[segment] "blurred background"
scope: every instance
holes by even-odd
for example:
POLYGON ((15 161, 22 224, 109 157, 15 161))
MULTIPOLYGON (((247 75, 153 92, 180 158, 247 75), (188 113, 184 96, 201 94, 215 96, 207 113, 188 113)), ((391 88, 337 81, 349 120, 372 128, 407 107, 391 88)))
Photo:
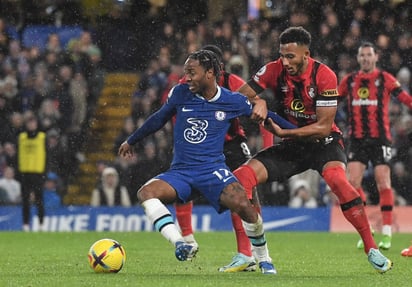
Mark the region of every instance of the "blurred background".
MULTIPOLYGON (((117 157, 117 149, 121 142, 153 112, 160 107, 170 89, 182 75, 182 66, 188 54, 207 44, 216 44, 223 49, 226 69, 246 80, 264 64, 278 56, 278 35, 288 26, 303 26, 312 33, 311 53, 313 57, 329 65, 340 79, 347 73, 357 69, 356 56, 358 44, 366 40, 376 44, 380 57, 379 66, 396 76, 405 90, 411 92, 412 46, 412 1, 295 0, 231 0, 227 1, 211 0, 186 1, 182 0, 133 0, 115 1, 111 0, 35 1, 1 0, 0 8, 0 177, 10 176, 7 169, 16 167, 16 141, 26 119, 34 114, 39 120, 40 128, 47 133, 48 163, 48 174, 56 184, 56 191, 62 205, 89 205, 93 190, 101 184, 103 169, 113 166, 118 173, 119 184, 127 188, 133 205, 136 201, 135 192, 143 183, 154 175, 168 168, 172 154, 172 125, 168 125, 136 146, 136 155, 131 159, 125 160, 117 157)), ((391 117, 394 137, 392 171, 393 183, 398 205, 412 205, 412 135, 412 114, 394 99, 391 105, 391 117)), ((308 192, 298 192, 312 198, 317 206, 333 205, 336 201, 328 194, 328 188, 317 174, 308 172, 303 185, 287 182, 278 182, 260 186, 261 201, 266 205, 287 205, 302 187, 308 188, 308 192)), ((262 148, 262 140, 255 124, 244 120, 252 153, 262 148)), ((372 175, 368 173, 363 180, 370 204, 377 204, 377 196, 372 175)), ((336 120, 346 135, 345 112, 340 109, 336 120)), ((270 91, 263 95, 272 107, 277 106, 270 91)), ((19 197, 13 201, 2 200, 2 204, 19 204, 19 197)), ((15 173, 11 176, 18 181, 19 174, 15 173)))

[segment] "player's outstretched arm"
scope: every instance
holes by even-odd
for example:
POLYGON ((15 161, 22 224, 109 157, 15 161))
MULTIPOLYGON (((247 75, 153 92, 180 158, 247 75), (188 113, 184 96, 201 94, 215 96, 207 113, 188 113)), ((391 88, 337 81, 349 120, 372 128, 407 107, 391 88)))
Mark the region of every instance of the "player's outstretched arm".
POLYGON ((267 105, 265 100, 260 98, 252 88, 246 83, 244 85, 239 88, 238 92, 246 96, 250 101, 253 105, 253 110, 251 115, 251 119, 256 121, 258 122, 262 122, 267 118, 268 108, 267 110, 267 105))
POLYGON ((269 117, 265 124, 265 128, 277 136, 284 138, 298 138, 306 140, 314 140, 321 139, 326 137, 330 134, 331 128, 333 124, 336 113, 337 107, 317 107, 317 121, 309 125, 293 129, 282 128, 269 117))
POLYGON ((132 146, 147 136, 154 133, 164 126, 173 116, 175 112, 173 108, 169 105, 165 104, 162 108, 157 111, 153 114, 145 121, 141 127, 135 130, 119 148, 118 154, 124 157, 132 155, 132 150, 131 146, 132 146))
POLYGON ((408 107, 410 109, 412 109, 412 96, 405 91, 400 88, 397 88, 394 93, 398 100, 408 107))
POLYGON ((276 113, 271 111, 268 111, 268 116, 266 120, 265 119, 265 124, 267 124, 268 119, 270 119, 280 127, 283 129, 293 129, 297 128, 297 126, 288 121, 276 113))

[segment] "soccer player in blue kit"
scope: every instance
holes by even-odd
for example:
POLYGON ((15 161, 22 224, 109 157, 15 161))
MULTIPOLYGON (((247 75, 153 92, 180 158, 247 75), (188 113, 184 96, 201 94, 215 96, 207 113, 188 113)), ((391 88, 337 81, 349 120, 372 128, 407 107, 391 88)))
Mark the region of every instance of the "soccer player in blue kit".
POLYGON ((246 97, 238 93, 234 93, 217 85, 220 72, 220 63, 213 51, 201 50, 189 55, 184 65, 184 71, 187 83, 177 85, 170 91, 167 102, 156 112, 149 117, 141 127, 133 132, 119 148, 119 155, 126 157, 132 155, 132 146, 147 136, 157 131, 175 115, 176 119, 174 130, 174 155, 170 169, 156 176, 141 187, 137 193, 138 201, 143 207, 148 218, 158 231, 170 242, 175 246, 175 256, 179 261, 191 260, 196 253, 196 249, 190 244, 186 243, 174 222, 172 215, 165 205, 176 201, 187 202, 191 199, 193 189, 199 191, 219 213, 229 209, 241 217, 246 233, 251 241, 256 258, 263 274, 276 274, 276 270, 271 262, 264 233, 262 218, 249 201, 243 188, 225 163, 225 158, 223 151, 225 137, 232 119, 241 116, 252 116, 252 105, 246 97))

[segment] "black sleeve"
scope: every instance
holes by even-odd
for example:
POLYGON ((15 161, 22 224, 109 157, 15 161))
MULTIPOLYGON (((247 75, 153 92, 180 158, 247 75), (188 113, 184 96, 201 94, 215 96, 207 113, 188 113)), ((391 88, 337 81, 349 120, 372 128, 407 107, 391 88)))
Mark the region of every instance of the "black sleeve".
POLYGON ((256 83, 253 79, 251 79, 247 81, 247 84, 257 93, 255 94, 259 94, 263 92, 264 90, 261 86, 256 83))

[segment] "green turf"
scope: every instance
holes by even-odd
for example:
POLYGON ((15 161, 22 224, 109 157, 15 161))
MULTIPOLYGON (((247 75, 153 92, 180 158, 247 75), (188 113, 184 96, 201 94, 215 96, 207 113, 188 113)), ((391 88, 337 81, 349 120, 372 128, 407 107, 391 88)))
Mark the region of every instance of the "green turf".
POLYGON ((228 263, 235 251, 234 233, 226 232, 200 233, 196 235, 201 249, 193 262, 178 262, 174 256, 174 249, 160 234, 153 232, 129 233, 100 233, 96 232, 74 233, 42 233, 0 232, 0 254, 1 258, 0 273, 0 286, 32 287, 95 286, 149 286, 164 287, 229 286, 334 286, 412 286, 412 258, 400 257, 400 250, 410 245, 412 234, 394 234, 392 250, 384 252, 394 261, 394 269, 383 275, 376 273, 368 262, 365 254, 354 247, 359 237, 355 234, 312 233, 295 232, 291 233, 279 232, 267 232, 270 252, 278 271, 278 275, 263 275, 258 272, 246 272, 230 274, 216 272, 217 268, 228 263), (124 268, 118 274, 95 274, 88 265, 87 252, 91 244, 97 240, 106 237, 116 239, 125 247, 127 258, 124 268))

